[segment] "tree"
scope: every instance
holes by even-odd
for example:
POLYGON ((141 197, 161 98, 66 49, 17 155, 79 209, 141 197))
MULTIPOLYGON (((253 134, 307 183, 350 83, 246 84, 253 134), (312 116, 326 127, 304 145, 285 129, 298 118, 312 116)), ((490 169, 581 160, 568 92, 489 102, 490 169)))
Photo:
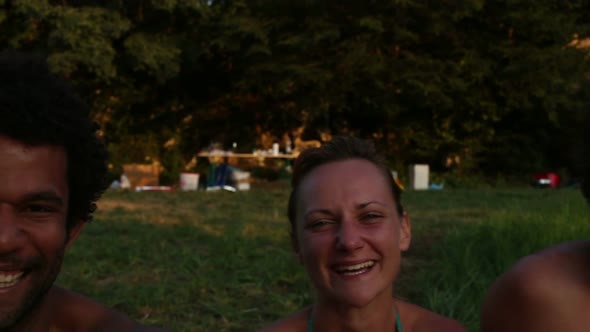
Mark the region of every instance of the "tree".
POLYGON ((0 13, 0 46, 45 53, 56 72, 70 78, 91 102, 113 153, 113 163, 136 162, 147 156, 168 159, 162 163, 175 171, 167 175, 170 179, 196 152, 216 140, 226 144, 238 140, 242 148, 254 148, 257 131, 268 131, 278 137, 304 124, 310 139, 320 131, 330 131, 333 135, 348 133, 373 138, 399 168, 408 163, 427 162, 437 171, 445 171, 447 158, 458 162, 458 173, 523 173, 568 165, 563 152, 575 139, 570 129, 584 113, 588 67, 585 50, 568 46, 576 32, 580 37, 588 36, 587 5, 577 1, 548 1, 531 6, 525 0, 497 1, 472 0, 441 3, 433 0, 307 1, 232 0, 36 1, 17 0, 5 3, 0 13))

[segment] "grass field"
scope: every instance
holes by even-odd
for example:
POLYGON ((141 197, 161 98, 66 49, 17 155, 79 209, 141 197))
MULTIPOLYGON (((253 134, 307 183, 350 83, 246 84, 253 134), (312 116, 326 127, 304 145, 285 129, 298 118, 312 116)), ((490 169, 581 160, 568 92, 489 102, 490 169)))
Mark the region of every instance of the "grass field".
MULTIPOLYGON (((108 192, 101 202, 94 222, 86 226, 82 235, 67 254, 58 284, 78 291, 126 313, 145 324, 165 327, 172 331, 253 331, 310 303, 312 298, 305 274, 294 258, 288 240, 288 224, 285 214, 287 188, 269 188, 235 193, 222 192, 158 193, 108 192)), ((412 248, 404 257, 402 272, 396 288, 398 296, 459 320, 473 332, 478 330, 479 306, 487 288, 496 277, 520 257, 551 244, 574 239, 590 239, 590 209, 577 190, 453 190, 405 193, 403 200, 412 220, 413 232, 412 248)))

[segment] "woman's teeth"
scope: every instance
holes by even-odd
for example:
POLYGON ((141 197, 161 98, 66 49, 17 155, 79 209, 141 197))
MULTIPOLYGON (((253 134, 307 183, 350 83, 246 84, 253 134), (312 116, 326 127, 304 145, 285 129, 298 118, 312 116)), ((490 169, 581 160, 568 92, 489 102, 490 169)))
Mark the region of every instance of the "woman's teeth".
POLYGON ((368 261, 366 262, 354 265, 344 266, 337 266, 335 269, 337 273, 348 275, 355 275, 360 274, 371 268, 375 263, 372 261, 368 261))

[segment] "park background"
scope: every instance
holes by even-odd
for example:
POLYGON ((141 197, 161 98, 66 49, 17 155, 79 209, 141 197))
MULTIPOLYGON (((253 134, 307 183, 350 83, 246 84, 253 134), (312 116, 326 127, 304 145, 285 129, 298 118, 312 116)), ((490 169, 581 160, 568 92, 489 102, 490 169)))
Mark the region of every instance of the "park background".
MULTIPOLYGON (((343 133, 373 139, 403 180, 409 164, 430 164, 433 181, 446 184, 443 191, 406 191, 404 199, 414 224, 414 246, 407 254, 398 288, 400 296, 464 322, 473 331, 477 331, 479 305, 490 282, 522 255, 560 241, 589 238, 588 208, 578 188, 589 167, 587 147, 590 137, 589 31, 590 4, 585 1, 449 1, 389 0, 343 1, 119 0, 0 0, 0 44, 3 49, 43 54, 57 74, 68 79, 88 102, 109 150, 111 179, 119 177, 123 164, 156 162, 163 166, 159 183, 176 186, 181 172, 204 172, 209 166, 195 156, 214 145, 249 153, 288 138, 320 141, 343 133), (532 173, 553 172, 560 174, 563 186, 554 190, 529 189, 532 173)), ((66 257, 64 271, 59 282, 125 312, 145 324, 161 325, 175 331, 252 331, 313 301, 304 274, 291 255, 285 211, 289 174, 275 169, 256 168, 252 174, 259 180, 249 192, 183 192, 161 193, 107 192, 94 221, 66 257)))

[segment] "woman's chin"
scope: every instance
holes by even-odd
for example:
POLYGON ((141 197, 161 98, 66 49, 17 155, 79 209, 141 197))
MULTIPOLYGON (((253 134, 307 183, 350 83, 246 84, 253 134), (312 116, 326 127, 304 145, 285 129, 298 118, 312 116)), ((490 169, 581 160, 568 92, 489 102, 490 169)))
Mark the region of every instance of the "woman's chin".
POLYGON ((334 292, 329 295, 330 300, 327 301, 338 304, 336 306, 343 306, 355 308, 362 308, 367 306, 373 302, 379 295, 375 292, 371 292, 367 290, 355 290, 357 291, 349 290, 344 291, 340 291, 334 292))

